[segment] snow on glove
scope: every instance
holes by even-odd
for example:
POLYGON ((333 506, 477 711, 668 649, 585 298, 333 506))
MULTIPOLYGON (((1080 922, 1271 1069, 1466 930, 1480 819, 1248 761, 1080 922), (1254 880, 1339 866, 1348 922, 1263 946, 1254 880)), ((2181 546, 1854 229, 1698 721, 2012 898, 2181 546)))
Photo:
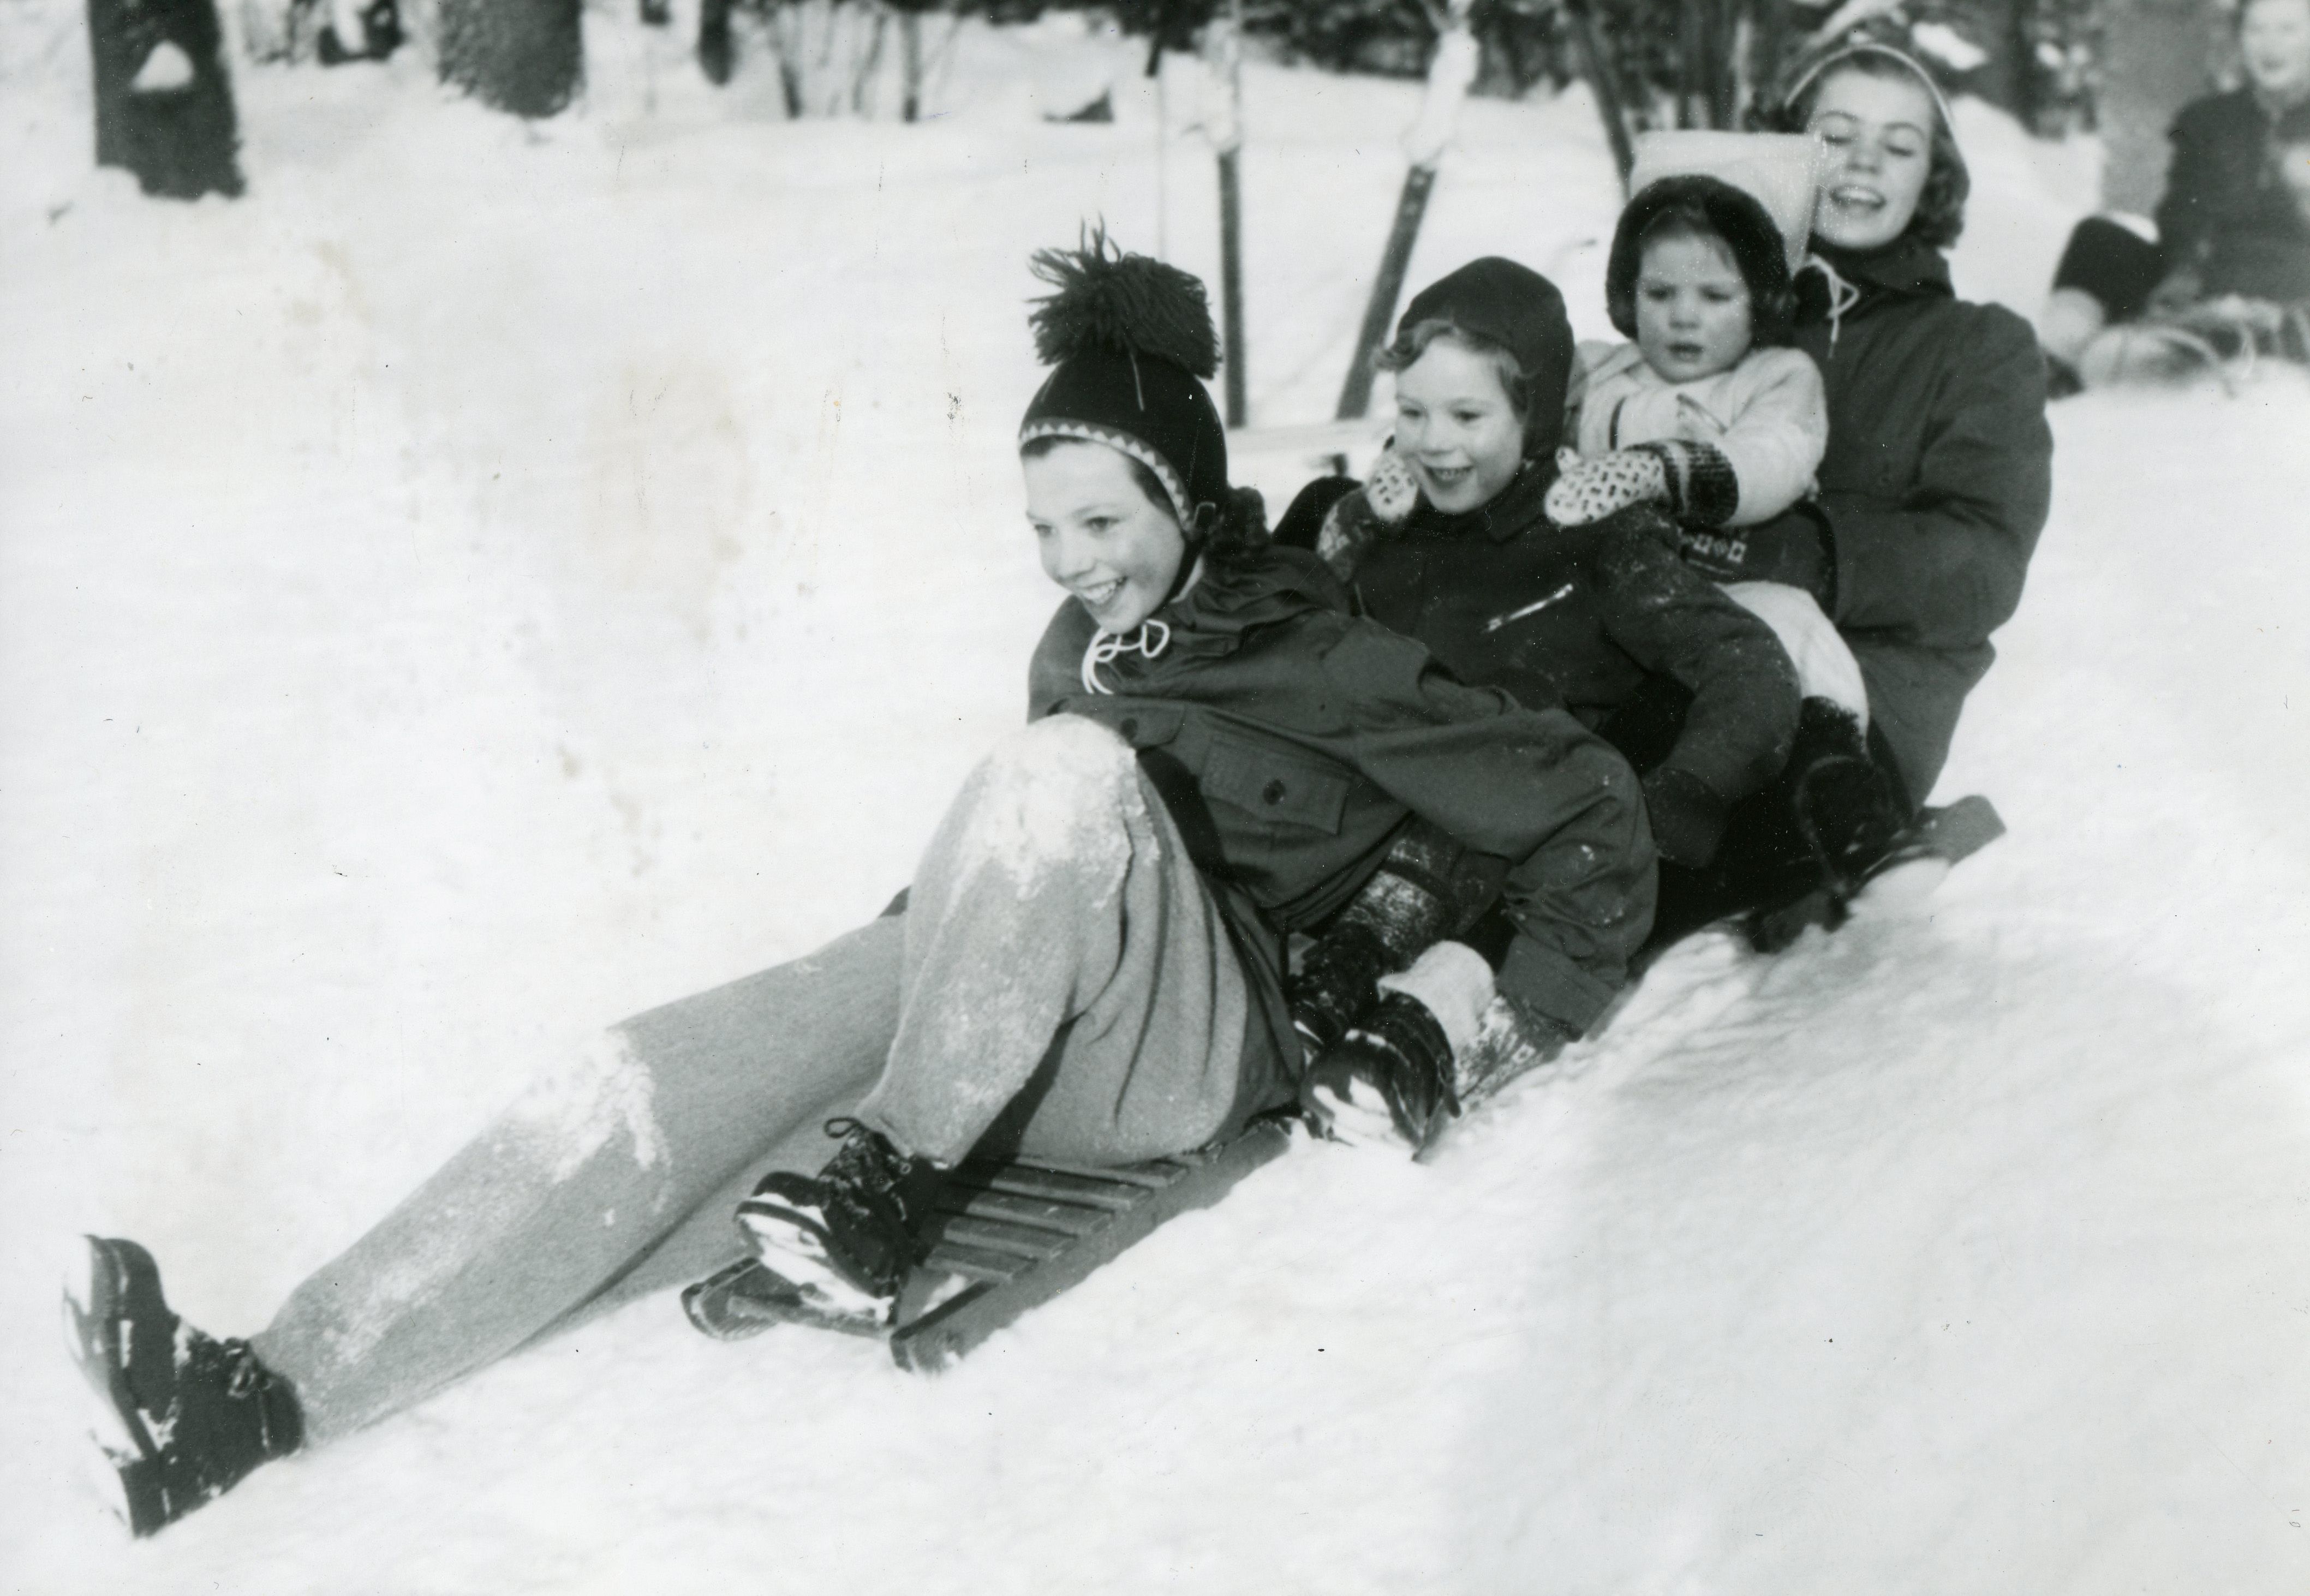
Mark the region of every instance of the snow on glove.
POLYGON ((1650 451, 1620 450, 1586 460, 1569 448, 1558 451, 1559 474, 1544 497, 1543 508, 1549 519, 1559 526, 1587 525, 1634 503, 1669 500, 1672 491, 1663 460, 1650 451))

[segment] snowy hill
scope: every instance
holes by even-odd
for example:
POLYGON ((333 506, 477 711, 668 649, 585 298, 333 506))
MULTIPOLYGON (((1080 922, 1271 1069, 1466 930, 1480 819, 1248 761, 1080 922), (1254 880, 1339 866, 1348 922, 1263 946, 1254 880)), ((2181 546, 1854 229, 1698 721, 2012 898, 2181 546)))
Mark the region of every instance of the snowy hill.
MULTIPOLYGON (((2297 1592, 2310 1585, 2310 870, 2304 524, 2310 385, 2279 372, 2234 397, 2090 397, 2059 407, 2056 509, 1999 665, 1971 702, 1941 793, 1991 792, 2012 828, 1926 905, 1761 960, 1704 938, 1656 967, 1604 1035, 1515 1091, 1427 1169, 1327 1149, 1296 1153, 929 1383, 900 1377, 868 1346, 798 1333, 708 1344, 661 1297, 544 1345, 337 1449, 273 1470, 157 1541, 129 1547, 78 1495, 77 1391, 56 1338, 53 1254, 82 1229, 144 1239, 195 1323, 245 1333, 516 1091, 604 1022, 809 950, 889 897, 968 763, 1020 714, 1025 655, 1052 604, 1020 521, 1011 438, 1030 386, 1024 256, 1090 218, 1216 277, 1211 163, 1192 136, 1158 151, 1154 96, 1127 73, 1112 126, 1045 126, 1032 114, 1044 74, 1101 70, 1100 46, 1056 30, 967 35, 923 126, 775 122, 759 70, 720 97, 625 11, 588 15, 592 89, 578 112, 532 129, 438 94, 417 67, 238 71, 249 196, 178 206, 87 169, 87 67, 75 5, 18 0, 0 30, 0 1043, 5 1056, 0 1591, 473 1593, 862 1587, 930 1592, 2297 1592)), ((1408 87, 1253 69, 1246 162, 1252 406, 1271 425, 1327 413, 1399 182, 1408 87)), ((1483 251, 1548 270, 1593 334, 1615 187, 1593 116, 1577 93, 1547 105, 1472 104, 1411 269, 1415 284, 1483 251)), ((1956 265, 1961 291, 2032 308, 2090 169, 1967 106, 1977 201, 1956 265)))

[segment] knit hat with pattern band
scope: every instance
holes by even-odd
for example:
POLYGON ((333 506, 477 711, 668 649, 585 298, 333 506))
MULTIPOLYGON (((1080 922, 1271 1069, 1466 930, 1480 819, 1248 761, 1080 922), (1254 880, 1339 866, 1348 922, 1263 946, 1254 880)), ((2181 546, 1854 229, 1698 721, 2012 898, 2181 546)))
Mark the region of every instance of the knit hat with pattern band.
POLYGON ((1229 499, 1226 438, 1219 411, 1201 380, 1216 372, 1219 353, 1203 284, 1191 274, 1147 256, 1124 252, 1099 230, 1072 251, 1042 250, 1032 258, 1034 274, 1055 289, 1029 315, 1039 358, 1055 368, 1027 408, 1019 437, 1021 446, 1046 437, 1106 443, 1147 467, 1160 483, 1182 527, 1193 537, 1206 530, 1229 499))

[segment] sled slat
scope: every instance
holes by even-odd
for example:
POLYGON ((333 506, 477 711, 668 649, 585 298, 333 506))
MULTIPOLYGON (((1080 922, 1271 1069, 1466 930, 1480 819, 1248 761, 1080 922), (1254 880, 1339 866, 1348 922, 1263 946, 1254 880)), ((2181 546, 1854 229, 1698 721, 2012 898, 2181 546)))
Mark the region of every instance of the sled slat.
POLYGON ((983 1177, 979 1183, 968 1183, 959 1176, 958 1184, 977 1184, 977 1189, 1116 1210, 1132 1206, 1139 1188, 1096 1182, 1075 1176, 1019 1166, 983 1177))
POLYGON ((1072 1235, 1085 1234, 1109 1220, 1114 1210, 1081 1204, 1029 1198, 1003 1192, 985 1191, 955 1194, 963 1199, 942 1211, 1007 1221, 1072 1235))
POLYGON ((942 1230, 942 1242, 1038 1261, 1055 1255, 1081 1239, 1078 1236, 981 1219, 964 1215, 949 1222, 942 1230))
POLYGON ((1006 1283, 1034 1265, 1036 1260, 1012 1253, 985 1249, 961 1243, 946 1243, 935 1248, 923 1268, 929 1272, 959 1275, 968 1279, 998 1284, 1006 1283))
MULTIPOLYGON (((1116 1181, 1133 1199, 1104 1227, 1072 1242, 1045 1260, 1024 1267, 1008 1282, 959 1295, 915 1317, 905 1314, 890 1337, 891 1356, 901 1367, 932 1373, 951 1364, 994 1331, 1075 1284, 1177 1213, 1214 1203, 1243 1176, 1286 1150, 1291 1134, 1283 1123, 1264 1120, 1223 1147, 1191 1158, 1111 1172, 1062 1171, 1077 1181, 1116 1181)), ((1021 1164, 1005 1172, 1005 1177, 1029 1170, 1043 1175, 1052 1171, 1021 1164)))

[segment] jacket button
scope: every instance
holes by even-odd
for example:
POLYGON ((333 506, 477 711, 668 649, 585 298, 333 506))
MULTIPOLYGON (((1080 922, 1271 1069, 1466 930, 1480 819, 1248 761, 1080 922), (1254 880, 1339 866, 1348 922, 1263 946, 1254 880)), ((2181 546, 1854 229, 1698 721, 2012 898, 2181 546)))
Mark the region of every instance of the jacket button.
POLYGON ((1271 806, 1280 803, 1286 795, 1287 789, 1283 781, 1279 778, 1270 781, 1263 790, 1262 796, 1264 802, 1271 806))
POLYGON ((1127 741, 1135 741, 1139 729, 1139 724, 1135 717, 1126 717, 1121 721, 1118 728, 1122 736, 1127 741))

